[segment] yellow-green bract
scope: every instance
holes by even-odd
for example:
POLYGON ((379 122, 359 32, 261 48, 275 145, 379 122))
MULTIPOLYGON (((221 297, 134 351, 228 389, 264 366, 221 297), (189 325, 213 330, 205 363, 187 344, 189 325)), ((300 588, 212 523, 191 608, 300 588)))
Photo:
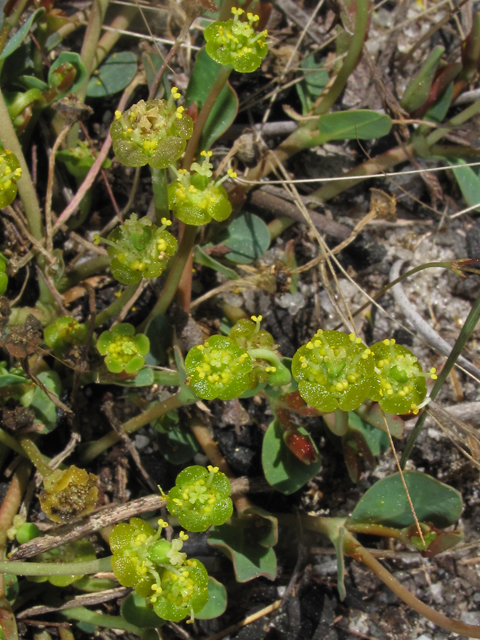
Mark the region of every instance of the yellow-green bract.
POLYGON ((179 159, 185 149, 187 140, 191 137, 193 130, 193 121, 184 111, 183 107, 177 107, 174 101, 181 96, 176 87, 172 87, 170 97, 167 101, 158 99, 146 101, 141 100, 124 113, 117 111, 110 129, 114 151, 117 158, 124 166, 139 167, 149 164, 153 168, 161 169, 169 167, 179 159))
POLYGON ((207 469, 201 466, 196 465, 187 468, 178 475, 176 481, 176 486, 170 490, 167 499, 167 507, 170 513, 178 518, 181 525, 190 532, 204 532, 210 525, 222 525, 231 517, 233 510, 233 504, 230 498, 231 486, 227 477, 216 467, 209 465, 207 469))
POLYGON ((250 73, 258 69, 263 59, 268 54, 268 47, 265 42, 267 31, 257 33, 252 26, 259 20, 259 16, 247 12, 247 22, 238 19, 244 13, 244 9, 232 7, 234 18, 225 22, 217 21, 208 26, 204 32, 206 43, 206 51, 211 58, 222 65, 232 65, 235 71, 242 73, 250 73))
POLYGON ((144 357, 149 352, 150 344, 148 337, 143 334, 139 334, 135 335, 135 330, 134 326, 128 323, 121 323, 116 325, 110 330, 106 331, 101 334, 97 343, 97 348, 101 355, 105 356, 105 363, 109 371, 117 374, 123 371, 128 374, 136 374, 143 366, 145 361, 144 357))
POLYGON ((216 335, 209 338, 204 344, 193 347, 189 352, 185 361, 185 365, 188 375, 187 383, 199 398, 211 400, 218 398, 222 400, 229 400, 239 396, 250 387, 249 373, 252 369, 252 363, 249 355, 246 351, 235 344, 230 338, 216 335))

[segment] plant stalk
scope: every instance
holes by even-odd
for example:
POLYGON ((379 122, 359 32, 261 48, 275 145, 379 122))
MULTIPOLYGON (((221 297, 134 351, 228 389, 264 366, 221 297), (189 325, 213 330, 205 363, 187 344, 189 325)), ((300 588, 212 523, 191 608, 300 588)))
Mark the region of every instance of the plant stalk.
POLYGON ((193 246, 197 231, 197 226, 185 225, 183 235, 177 253, 173 259, 173 263, 168 275, 163 291, 154 307, 148 316, 141 324, 138 329, 140 332, 144 331, 150 321, 154 318, 165 314, 174 297, 183 272, 188 260, 193 246))
POLYGON ((480 626, 471 625, 452 619, 434 610, 430 607, 422 602, 407 589, 377 560, 353 537, 349 531, 345 531, 344 538, 344 549, 346 554, 358 561, 362 562, 369 568, 399 597, 409 606, 421 615, 446 630, 470 638, 480 638, 480 626))
MULTIPOLYGON (((185 405, 176 393, 165 400, 159 402, 151 408, 126 422, 122 426, 122 431, 126 434, 130 434, 164 415, 170 411, 177 409, 185 405)), ((113 430, 89 446, 84 452, 81 457, 82 464, 87 464, 107 449, 121 440, 121 437, 118 432, 113 430)))
POLYGON ((91 574, 111 571, 111 556, 105 558, 88 561, 64 563, 31 562, 15 561, 0 561, 0 573, 25 576, 62 576, 91 574))

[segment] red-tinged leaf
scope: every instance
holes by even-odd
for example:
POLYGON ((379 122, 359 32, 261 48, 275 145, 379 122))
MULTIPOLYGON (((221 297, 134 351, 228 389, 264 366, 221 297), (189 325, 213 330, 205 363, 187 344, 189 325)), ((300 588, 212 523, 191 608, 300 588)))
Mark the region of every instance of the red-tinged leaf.
POLYGON ((308 465, 318 460, 318 456, 314 446, 309 436, 306 437, 297 432, 289 432, 284 435, 285 442, 290 451, 303 463, 308 465))
POLYGON ((460 63, 447 65, 438 71, 430 89, 429 95, 426 101, 422 106, 411 113, 410 116, 415 119, 422 118, 425 113, 433 106, 434 106, 441 97, 449 85, 459 74, 462 69, 462 64, 460 63))

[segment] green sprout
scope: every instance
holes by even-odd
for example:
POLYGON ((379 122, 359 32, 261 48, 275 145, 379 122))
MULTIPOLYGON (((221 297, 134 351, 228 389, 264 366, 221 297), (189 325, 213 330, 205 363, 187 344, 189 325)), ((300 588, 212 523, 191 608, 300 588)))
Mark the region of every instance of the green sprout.
MULTIPOLYGON (((85 178, 95 161, 95 157, 89 144, 87 141, 78 141, 77 145, 68 149, 58 151, 56 154, 56 158, 65 164, 66 167, 70 174, 78 180, 77 184, 79 185, 85 178)), ((111 167, 111 161, 107 158, 102 164, 102 168, 107 169, 111 167)))
POLYGON ((249 354, 243 349, 238 346, 228 337, 213 335, 202 345, 198 345, 192 348, 187 355, 185 362, 185 366, 188 374, 187 383, 198 397, 209 400, 217 399, 228 400, 238 397, 250 387, 250 379, 249 374, 252 369, 252 363, 249 354))
POLYGON ((88 326, 83 323, 79 323, 75 318, 68 316, 64 316, 57 319, 55 323, 45 328, 44 333, 44 340, 48 347, 50 347, 57 356, 61 356, 69 346, 84 344, 88 336, 88 326))
POLYGON ((130 218, 123 224, 113 229, 106 239, 96 235, 94 240, 96 244, 104 241, 108 246, 107 251, 112 260, 110 267, 113 277, 123 284, 134 284, 140 281, 143 277, 150 279, 160 276, 167 267, 169 259, 175 254, 177 247, 177 241, 166 229, 172 224, 170 220, 162 218, 162 226, 158 227, 146 217, 140 218, 135 214, 131 214, 130 218))
POLYGON ((431 368, 429 373, 424 373, 418 360, 406 347, 396 344, 394 339, 387 339, 373 345, 371 349, 375 362, 375 373, 378 380, 375 392, 370 397, 379 403, 380 407, 389 413, 398 415, 411 413, 417 414, 427 392, 425 379, 429 377, 435 381, 437 377, 435 368, 431 368))
POLYGON ((105 364, 110 372, 118 374, 124 371, 128 374, 136 374, 144 365, 145 361, 144 357, 149 352, 150 346, 150 342, 146 335, 142 334, 135 335, 135 330, 134 326, 128 323, 121 323, 116 325, 110 330, 104 331, 100 336, 96 346, 101 355, 105 356, 105 364))
MULTIPOLYGON (((91 561, 96 559, 96 554, 93 545, 87 540, 83 539, 70 542, 37 555, 33 557, 35 562, 50 563, 54 564, 62 562, 66 563, 91 561)), ((66 587, 84 577, 84 575, 74 575, 29 576, 28 580, 37 583, 49 582, 53 585, 59 587, 66 587)))
POLYGON ((227 193, 221 184, 228 178, 235 178, 237 174, 230 168, 224 177, 215 181, 211 179, 213 165, 209 162, 212 152, 201 151, 201 155, 205 158, 201 164, 195 162, 190 166, 190 173, 184 169, 171 168, 177 176, 177 180, 170 184, 168 189, 169 205, 179 220, 189 225, 200 226, 208 223, 213 219, 219 222, 225 220, 230 216, 232 209, 227 193))
POLYGON ((17 186, 16 181, 20 179, 22 174, 22 169, 20 168, 20 164, 16 156, 9 150, 0 150, 0 208, 3 208, 11 204, 15 198, 17 193, 17 186))
POLYGON ((226 475, 219 471, 218 467, 208 466, 206 470, 203 466, 194 465, 185 469, 176 477, 176 486, 169 491, 167 498, 167 507, 170 514, 177 517, 181 526, 192 532, 202 532, 212 525, 222 525, 231 517, 233 510, 232 500, 230 499, 231 485, 226 475))
POLYGON ((299 394, 311 406, 323 412, 331 412, 338 408, 344 411, 357 409, 370 395, 374 371, 374 361, 372 352, 353 333, 348 335, 338 331, 325 331, 319 330, 312 339, 295 353, 292 364, 292 374, 299 384, 299 394))
POLYGON ((242 73, 251 73, 258 69, 263 59, 268 53, 268 48, 265 39, 268 34, 267 30, 257 33, 254 28, 254 24, 259 21, 259 16, 247 13, 247 22, 239 20, 240 16, 245 13, 243 9, 234 7, 230 10, 235 17, 225 22, 217 21, 212 23, 204 30, 204 37, 206 41, 206 51, 213 60, 223 65, 231 65, 235 71, 242 73))
POLYGON ((95 509, 98 497, 97 476, 73 465, 64 471, 58 469, 43 478, 44 486, 39 496, 40 505, 44 513, 54 522, 65 523, 76 517, 86 515, 95 509))
MULTIPOLYGON (((4 294, 7 288, 8 284, 8 277, 6 273, 6 269, 8 262, 4 256, 0 252, 0 295, 4 294)), ((1 194, 0 197, 1 199, 1 194)))
POLYGON ((146 522, 138 518, 131 518, 129 524, 123 523, 115 526, 110 536, 110 547, 113 553, 112 568, 115 576, 123 586, 134 587, 137 594, 152 603, 155 613, 165 620, 180 621, 189 615, 192 621, 195 614, 202 610, 208 600, 208 575, 202 563, 195 559, 188 559, 187 554, 182 551, 183 543, 189 537, 181 530, 179 537, 170 542, 161 538, 162 530, 168 524, 160 519, 157 532, 146 522))
POLYGON ((177 107, 174 101, 181 97, 177 88, 173 86, 168 101, 159 99, 146 101, 141 100, 122 114, 118 109, 115 113, 115 119, 110 128, 114 151, 117 158, 122 164, 132 167, 140 167, 148 164, 155 169, 163 169, 170 166, 179 159, 185 149, 187 140, 191 137, 193 130, 193 121, 184 111, 184 106, 177 107))

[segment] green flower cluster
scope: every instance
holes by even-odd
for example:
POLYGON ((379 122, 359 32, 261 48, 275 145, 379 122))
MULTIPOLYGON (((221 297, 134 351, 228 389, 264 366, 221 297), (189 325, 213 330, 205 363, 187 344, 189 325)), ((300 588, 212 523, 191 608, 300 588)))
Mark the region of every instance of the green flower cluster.
POLYGON ((0 208, 3 208, 11 204, 15 198, 17 193, 17 186, 16 181, 21 178, 22 172, 18 159, 10 150, 0 150, 0 208))
POLYGON ((144 277, 151 279, 160 276, 167 267, 169 259, 175 254, 177 247, 177 242, 173 235, 165 230, 173 223, 165 218, 162 218, 162 226, 158 227, 146 217, 139 219, 136 214, 131 214, 130 218, 123 224, 112 230, 106 239, 95 236, 95 243, 105 242, 108 246, 107 251, 112 260, 110 267, 113 277, 123 284, 133 284, 139 282, 144 277))
POLYGON ((119 111, 115 111, 115 119, 111 126, 110 130, 114 151, 117 158, 122 164, 132 167, 139 167, 149 164, 152 168, 160 169, 167 168, 177 161, 185 150, 186 142, 191 136, 193 132, 193 121, 185 112, 182 106, 177 107, 174 101, 181 97, 176 87, 172 87, 171 93, 168 101, 159 99, 146 101, 141 100, 123 114, 119 111))
POLYGON ((426 396, 425 377, 436 378, 435 369, 431 369, 429 374, 424 374, 417 359, 407 348, 395 344, 394 340, 386 340, 367 348, 357 336, 336 331, 325 331, 319 330, 311 340, 297 351, 292 361, 292 374, 299 384, 299 393, 308 404, 323 412, 331 412, 338 408, 344 411, 356 410, 366 399, 377 401, 384 410, 393 414, 418 413, 420 404, 426 396))
POLYGON ((243 349, 238 346, 228 337, 213 335, 204 344, 193 347, 186 356, 185 365, 188 374, 187 383, 199 398, 210 400, 217 398, 223 400, 230 400, 241 395, 250 387, 250 379, 249 374, 252 369, 252 363, 249 354, 243 349))
POLYGON ((85 323, 80 323, 74 318, 69 316, 65 316, 57 319, 55 323, 45 328, 44 333, 44 340, 48 347, 50 347, 57 356, 60 358, 67 348, 72 345, 80 345, 86 342, 88 334, 88 327, 85 323))
POLYGON ((375 391, 371 397, 387 412, 398 415, 409 413, 418 414, 419 406, 425 398, 427 392, 425 378, 429 377, 434 380, 438 378, 434 367, 428 373, 424 373, 418 360, 406 347, 396 344, 394 339, 387 339, 382 342, 376 343, 371 347, 375 360, 375 371, 378 382, 375 391))
POLYGON ((212 171, 213 165, 209 162, 212 152, 201 151, 201 155, 205 158, 201 164, 195 162, 191 165, 190 170, 172 168, 178 179, 170 184, 168 190, 169 206, 179 220, 189 225, 200 226, 208 223, 213 219, 220 222, 228 218, 233 210, 228 198, 227 193, 221 184, 228 178, 235 178, 237 174, 230 169, 224 177, 216 181, 212 180, 212 171))
MULTIPOLYGON (((76 178, 83 181, 92 166, 93 166, 95 159, 89 144, 87 141, 78 141, 77 145, 68 149, 57 151, 56 158, 65 164, 70 174, 76 178)), ((111 162, 108 158, 102 163, 102 168, 107 169, 111 167, 111 162)))
POLYGON ((182 552, 183 542, 189 538, 184 532, 180 532, 180 536, 170 542, 161 538, 162 529, 168 525, 163 520, 159 520, 159 528, 156 532, 148 523, 138 518, 132 518, 128 523, 122 523, 115 526, 110 536, 110 547, 113 554, 112 567, 115 576, 123 586, 134 587, 137 594, 151 602, 156 615, 166 620, 179 621, 190 615, 192 620, 195 614, 202 610, 208 600, 208 575, 202 563, 195 559, 188 559, 186 553, 182 552))
POLYGON ((219 471, 218 467, 208 466, 206 470, 203 466, 194 465, 185 469, 176 477, 176 486, 169 491, 167 498, 167 507, 170 514, 177 517, 181 526, 192 532, 202 532, 212 525, 222 525, 231 517, 233 510, 232 500, 230 499, 231 485, 226 475, 219 471))
POLYGON ((150 342, 146 335, 142 334, 135 335, 135 330, 134 326, 128 323, 121 323, 114 326, 113 328, 102 333, 99 338, 96 346, 101 355, 105 357, 105 364, 110 372, 118 374, 124 372, 128 374, 136 374, 144 365, 145 361, 144 356, 147 355, 150 349, 150 342))
POLYGON ((239 20, 240 16, 245 13, 243 9, 234 7, 230 10, 235 17, 225 22, 219 21, 214 22, 205 29, 204 35, 206 42, 206 51, 211 58, 222 65, 232 65, 235 71, 242 73, 251 73, 260 67, 263 58, 268 54, 268 47, 264 41, 268 34, 267 30, 257 33, 254 28, 254 24, 259 21, 259 16, 247 13, 247 22, 239 20))
POLYGON ((275 351, 274 339, 269 332, 260 329, 261 316, 252 316, 252 320, 241 320, 232 328, 229 336, 212 336, 203 344, 192 348, 187 355, 185 362, 188 378, 187 383, 200 398, 211 400, 216 398, 227 400, 241 396, 245 391, 256 388, 259 384, 268 383, 273 386, 282 386, 288 384, 291 378, 289 370, 281 362, 275 351))

